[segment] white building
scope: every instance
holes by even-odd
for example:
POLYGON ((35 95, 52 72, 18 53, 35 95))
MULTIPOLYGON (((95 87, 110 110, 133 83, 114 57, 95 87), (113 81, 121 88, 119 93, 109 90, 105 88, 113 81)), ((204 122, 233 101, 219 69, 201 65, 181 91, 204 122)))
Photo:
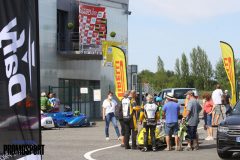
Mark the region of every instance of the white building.
POLYGON ((129 13, 128 8, 129 0, 59 0, 39 0, 39 13, 40 21, 39 19, 40 41, 40 60, 41 90, 48 92, 55 92, 60 99, 63 105, 67 105, 71 106, 73 110, 78 110, 82 113, 85 113, 92 118, 100 118, 101 114, 101 102, 93 102, 93 89, 101 89, 101 100, 103 101, 109 90, 114 91, 113 76, 113 67, 103 67, 102 55, 92 54, 81 54, 81 47, 78 47, 79 41, 79 4, 91 5, 93 6, 106 8, 107 30, 107 40, 111 40, 110 33, 112 31, 116 32, 116 36, 114 40, 119 42, 128 43, 128 17, 129 13), (88 88, 88 94, 80 94, 80 88, 88 88), (70 21, 74 24, 74 29, 70 30, 66 27, 70 21))

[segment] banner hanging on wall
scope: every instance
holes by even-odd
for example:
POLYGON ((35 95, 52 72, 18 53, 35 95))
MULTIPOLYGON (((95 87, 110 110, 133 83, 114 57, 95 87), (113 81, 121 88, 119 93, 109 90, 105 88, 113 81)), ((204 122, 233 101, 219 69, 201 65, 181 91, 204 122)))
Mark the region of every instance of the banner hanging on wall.
POLYGON ((84 53, 96 54, 100 54, 102 53, 101 46, 101 42, 102 40, 106 40, 107 28, 106 10, 105 7, 93 6, 84 4, 80 4, 79 7, 79 34, 80 50, 84 53))

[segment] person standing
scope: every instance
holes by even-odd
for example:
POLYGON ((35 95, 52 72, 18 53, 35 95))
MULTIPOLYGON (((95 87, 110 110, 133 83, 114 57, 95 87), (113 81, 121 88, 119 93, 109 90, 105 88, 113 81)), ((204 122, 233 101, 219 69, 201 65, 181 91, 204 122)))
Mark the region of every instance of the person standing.
POLYGON ((163 101, 161 97, 156 97, 156 102, 155 103, 158 107, 158 108, 160 119, 161 121, 163 118, 163 114, 162 107, 163 109, 162 102, 163 101))
POLYGON ((109 136, 109 125, 111 121, 115 129, 116 135, 117 133, 118 140, 120 140, 120 136, 119 129, 117 124, 117 120, 115 116, 115 109, 117 105, 117 103, 113 98, 113 93, 110 91, 109 91, 107 99, 104 100, 102 106, 102 112, 103 120, 105 120, 105 134, 107 142, 109 139, 110 141, 109 136))
POLYGON ((133 108, 132 108, 129 96, 129 91, 127 94, 127 91, 124 95, 124 97, 121 102, 122 103, 121 107, 122 105, 123 122, 124 130, 124 143, 125 149, 129 149, 131 148, 129 144, 129 140, 130 138, 132 125, 133 119, 132 120, 133 116, 133 108))
POLYGON ((169 151, 172 149, 171 146, 170 142, 170 138, 172 135, 172 133, 175 137, 175 146, 176 144, 175 150, 181 151, 180 150, 178 138, 178 128, 179 130, 178 121, 178 116, 180 111, 180 107, 178 103, 175 102, 178 101, 174 98, 172 93, 168 93, 166 96, 167 101, 166 102, 163 107, 163 112, 165 116, 166 120, 165 130, 166 136, 166 138, 167 148, 164 150, 169 151))
POLYGON ((204 93, 206 94, 203 94, 202 104, 203 112, 204 126, 204 130, 207 130, 207 114, 204 109, 204 108, 206 101, 206 97, 208 93, 204 93))
POLYGON ((220 115, 224 114, 222 112, 221 106, 222 104, 222 99, 223 93, 219 84, 218 85, 217 83, 216 88, 213 92, 212 95, 212 99, 214 106, 213 105, 212 121, 212 125, 214 126, 218 125, 218 123, 220 115))
POLYGON ((214 140, 213 136, 212 121, 213 104, 211 97, 211 95, 207 93, 204 97, 205 97, 206 101, 204 104, 204 107, 203 105, 206 120, 207 134, 208 134, 207 138, 204 139, 207 140, 214 140))
POLYGON ((132 137, 132 149, 137 149, 136 140, 137 133, 138 129, 137 127, 136 110, 137 112, 138 108, 136 105, 135 98, 134 100, 135 94, 134 96, 135 92, 136 91, 132 90, 129 95, 127 99, 125 96, 122 102, 123 117, 125 133, 124 137, 124 141, 125 149, 129 149, 131 148, 129 144, 130 134, 132 137))
POLYGON ((137 106, 136 97, 136 92, 135 90, 131 90, 130 94, 129 95, 130 103, 132 110, 131 116, 132 116, 131 122, 132 140, 132 149, 137 149, 136 140, 138 132, 137 116, 137 114, 140 109, 141 108, 137 106))
POLYGON ((49 96, 49 101, 51 108, 51 112, 59 112, 60 108, 60 101, 57 97, 56 99, 56 94, 54 93, 50 93, 49 96))
POLYGON ((226 115, 224 116, 226 116, 231 113, 232 109, 231 104, 230 106, 231 97, 228 93, 228 90, 226 90, 224 91, 225 99, 225 105, 226 113, 225 111, 226 115))
POLYGON ((156 149, 156 144, 155 133, 157 121, 159 118, 158 106, 154 103, 153 102, 153 97, 150 95, 148 95, 147 98, 147 102, 144 106, 141 112, 140 117, 140 121, 143 122, 143 127, 145 128, 146 132, 144 134, 144 148, 141 150, 144 152, 146 152, 148 148, 148 140, 149 132, 150 130, 150 134, 152 145, 152 149, 155 153, 156 149))
POLYGON ((49 101, 47 97, 45 92, 43 92, 42 91, 40 100, 41 110, 44 112, 48 112, 49 106, 49 101))
POLYGON ((225 90, 224 92, 226 99, 226 104, 229 105, 230 105, 231 96, 229 95, 228 90, 225 90))
MULTIPOLYGON (((119 112, 118 118, 120 123, 121 129, 121 147, 124 147, 125 146, 124 141, 125 131, 124 119, 126 119, 126 115, 128 114, 127 111, 128 113, 128 108, 130 105, 130 100, 128 99, 129 91, 126 91, 124 94, 124 96, 122 100, 121 99, 121 104, 119 106, 119 110, 118 114, 119 112), (124 113, 123 111, 124 108, 124 113)), ((127 118, 129 118, 128 116, 127 118)), ((130 132, 130 129, 129 130, 130 132)))
POLYGON ((183 118, 186 119, 188 126, 187 125, 188 131, 187 129, 188 135, 190 139, 188 142, 188 146, 187 146, 186 150, 198 150, 198 143, 197 132, 197 128, 199 121, 199 114, 202 109, 201 105, 199 103, 195 97, 193 91, 188 91, 186 94, 189 101, 187 105, 187 108, 186 117, 183 118))

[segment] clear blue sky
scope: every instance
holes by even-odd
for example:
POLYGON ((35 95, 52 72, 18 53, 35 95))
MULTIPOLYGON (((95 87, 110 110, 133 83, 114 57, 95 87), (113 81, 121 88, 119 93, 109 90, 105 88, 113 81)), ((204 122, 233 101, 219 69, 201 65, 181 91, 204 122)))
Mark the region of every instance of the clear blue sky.
POLYGON ((224 41, 230 44, 233 48, 236 58, 240 58, 240 0, 197 0, 199 1, 191 0, 130 0, 129 10, 133 12, 129 17, 129 64, 137 64, 139 71, 147 69, 156 73, 157 67, 157 56, 161 57, 165 65, 165 69, 174 70, 174 67, 176 58, 181 58, 181 54, 185 52, 190 62, 190 53, 193 48, 199 46, 205 50, 214 68, 221 55, 221 51, 219 41, 224 41))

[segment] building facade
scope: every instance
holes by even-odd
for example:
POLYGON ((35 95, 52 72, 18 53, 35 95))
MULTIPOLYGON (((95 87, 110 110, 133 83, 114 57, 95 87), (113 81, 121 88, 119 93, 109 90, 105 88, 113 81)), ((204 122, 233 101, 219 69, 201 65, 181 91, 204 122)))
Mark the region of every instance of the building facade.
MULTIPOLYGON (((55 92, 60 99, 62 106, 61 110, 63 110, 64 106, 70 106, 74 110, 78 110, 82 113, 86 114, 91 118, 101 118, 101 104, 109 90, 114 91, 113 74, 113 68, 103 66, 102 54, 96 53, 81 52, 83 48, 79 47, 81 43, 79 39, 79 4, 87 5, 97 7, 103 7, 105 8, 107 24, 106 25, 107 32, 106 33, 106 40, 112 40, 126 44, 128 43, 128 17, 130 12, 128 10, 128 0, 82 0, 78 1, 74 0, 41 0, 39 3, 39 19, 40 41, 40 61, 41 91, 51 92, 55 92), (100 88, 101 96, 101 101, 94 101, 94 90, 96 90, 100 88), (110 37, 110 32, 115 32, 116 36, 114 39, 110 37), (72 23, 74 27, 70 28, 68 24, 72 23)), ((126 47, 126 55, 127 53, 127 45, 126 47)))

